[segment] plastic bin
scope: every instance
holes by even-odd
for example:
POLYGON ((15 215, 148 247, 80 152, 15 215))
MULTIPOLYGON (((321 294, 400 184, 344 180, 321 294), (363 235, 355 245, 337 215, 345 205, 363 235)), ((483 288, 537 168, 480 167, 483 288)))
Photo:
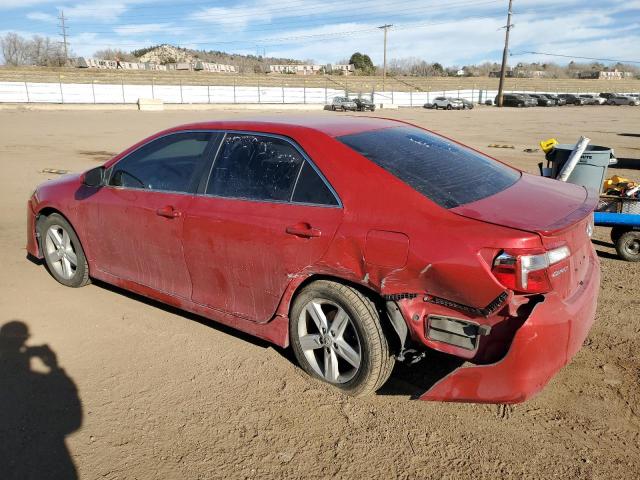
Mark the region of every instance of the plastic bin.
MULTIPOLYGON (((608 147, 593 145, 589 145, 581 157, 575 168, 568 178, 567 182, 583 186, 600 194, 606 177, 608 165, 616 163, 613 149, 608 147)), ((552 173, 552 178, 557 178, 575 146, 570 144, 558 144, 546 155, 546 159, 551 163, 552 173)))

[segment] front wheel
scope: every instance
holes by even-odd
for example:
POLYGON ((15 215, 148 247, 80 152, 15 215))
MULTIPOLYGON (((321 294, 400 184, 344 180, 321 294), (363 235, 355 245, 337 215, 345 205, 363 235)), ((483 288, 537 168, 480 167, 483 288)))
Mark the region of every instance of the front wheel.
POLYGON ((48 270, 59 283, 71 287, 80 287, 89 283, 89 270, 84 252, 76 233, 64 217, 54 213, 45 218, 39 225, 38 229, 40 244, 48 270))
POLYGON ((616 250, 619 256, 624 260, 632 262, 636 262, 640 261, 640 231, 628 231, 619 237, 616 243, 616 250))
POLYGON ((378 313, 372 301, 353 288, 334 282, 322 280, 313 283, 303 289, 293 302, 290 318, 290 336, 292 348, 301 367, 310 375, 337 387, 346 393, 355 396, 367 395, 379 389, 389 378, 395 362, 382 329, 378 313))
POLYGON ((450 105, 447 105, 446 109, 448 110, 452 110, 452 105, 448 104, 450 105))

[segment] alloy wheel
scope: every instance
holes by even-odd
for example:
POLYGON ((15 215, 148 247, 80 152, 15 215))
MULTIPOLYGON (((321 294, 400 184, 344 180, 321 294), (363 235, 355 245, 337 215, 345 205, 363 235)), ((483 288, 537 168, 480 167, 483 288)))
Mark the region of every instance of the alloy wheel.
POLYGON ((315 298, 306 304, 300 315, 298 326, 298 334, 302 351, 311 368, 328 382, 335 384, 343 384, 353 379, 360 369, 362 353, 361 342, 356 329, 352 320, 344 309, 335 303, 321 298, 315 298))
POLYGON ((72 279, 76 274, 78 261, 75 248, 68 232, 60 225, 54 224, 47 229, 45 237, 45 250, 51 266, 59 276, 67 280, 72 279))

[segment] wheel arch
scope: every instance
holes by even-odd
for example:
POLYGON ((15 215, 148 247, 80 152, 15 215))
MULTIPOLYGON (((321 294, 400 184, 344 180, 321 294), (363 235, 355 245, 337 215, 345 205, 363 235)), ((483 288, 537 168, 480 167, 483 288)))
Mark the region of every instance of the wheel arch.
POLYGON ((393 353, 398 353, 400 345, 398 337, 391 323, 386 310, 386 301, 382 294, 371 288, 354 281, 334 275, 328 274, 311 274, 305 277, 300 277, 291 282, 284 294, 278 307, 276 315, 286 317, 288 322, 291 322, 290 314, 293 303, 302 290, 309 285, 315 282, 323 280, 338 283, 353 288, 372 301, 375 307, 378 312, 382 329, 385 336, 393 353))
POLYGON ((84 252, 85 257, 91 274, 91 265, 92 263, 84 241, 83 240, 80 233, 74 224, 68 216, 58 208, 49 205, 44 207, 36 212, 36 219, 34 223, 35 237, 38 243, 38 249, 41 255, 43 255, 43 251, 41 241, 39 230, 40 223, 46 218, 53 214, 58 214, 72 227, 84 252))

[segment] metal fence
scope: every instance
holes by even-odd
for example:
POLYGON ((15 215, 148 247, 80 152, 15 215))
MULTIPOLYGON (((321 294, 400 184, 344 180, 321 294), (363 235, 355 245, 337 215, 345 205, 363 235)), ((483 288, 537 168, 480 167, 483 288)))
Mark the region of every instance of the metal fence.
MULTIPOLYGON (((119 83, 106 83, 94 81, 83 83, 64 83, 61 76, 57 82, 45 81, 36 82, 24 81, 0 81, 0 103, 102 104, 135 104, 140 99, 156 99, 171 104, 329 104, 335 96, 346 97, 365 97, 379 105, 392 104, 400 106, 421 106, 440 96, 462 98, 478 103, 483 103, 488 99, 493 100, 498 91, 472 88, 425 91, 410 89, 406 91, 389 90, 383 91, 342 88, 335 83, 326 82, 324 86, 287 86, 284 82, 280 85, 253 85, 239 84, 235 79, 227 78, 229 85, 157 84, 153 82, 145 84, 125 83, 124 79, 119 83)), ((567 91, 530 91, 516 90, 523 93, 567 93, 567 91)), ((599 93, 582 91, 568 93, 599 93)))

